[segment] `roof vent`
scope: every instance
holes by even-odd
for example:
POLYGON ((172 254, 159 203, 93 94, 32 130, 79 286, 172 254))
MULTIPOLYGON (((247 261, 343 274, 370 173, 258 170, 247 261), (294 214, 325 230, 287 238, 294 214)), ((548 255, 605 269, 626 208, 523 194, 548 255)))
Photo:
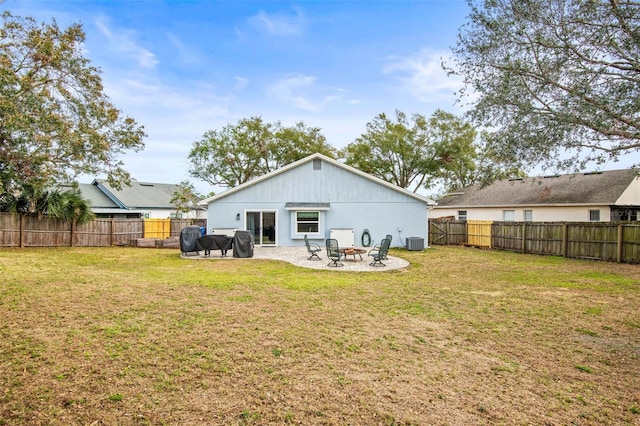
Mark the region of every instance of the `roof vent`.
POLYGON ((155 184, 145 183, 140 183, 140 186, 151 187, 155 186, 153 185, 155 184))
POLYGON ((594 172, 588 172, 584 173, 585 176, 592 175, 599 175, 603 173, 600 171, 596 171, 594 172))
POLYGON ((524 179, 522 178, 509 178, 509 181, 521 181, 524 179))
POLYGON ((556 178, 557 178, 561 175, 557 175, 557 174, 555 175, 550 175, 542 177, 545 179, 556 178))

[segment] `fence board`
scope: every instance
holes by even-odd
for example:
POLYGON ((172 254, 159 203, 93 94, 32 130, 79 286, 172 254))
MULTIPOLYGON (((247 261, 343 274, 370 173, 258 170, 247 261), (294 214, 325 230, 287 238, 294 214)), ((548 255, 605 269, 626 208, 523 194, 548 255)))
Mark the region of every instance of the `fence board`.
POLYGON ((467 225, 467 230, 468 236, 467 240, 468 244, 475 246, 482 247, 491 247, 492 233, 492 225, 493 221, 468 220, 467 225))
POLYGON ((622 226, 622 251, 621 262, 638 262, 640 259, 640 226, 622 226))
POLYGON ((0 213, 0 247, 19 247, 21 234, 20 229, 20 216, 18 215, 7 213, 0 213))
POLYGON ((181 230, 188 226, 193 226, 206 227, 206 219, 172 219, 171 222, 170 235, 176 237, 180 235, 181 230))
MULTIPOLYGON (((632 263, 640 263, 640 223, 636 222, 607 223, 575 222, 494 222, 491 226, 491 247, 510 251, 591 259, 632 263)), ((442 224, 451 222, 430 221, 430 244, 450 244, 449 227, 442 224)), ((472 227, 469 220, 467 241, 472 241, 481 232, 472 227)))
MULTIPOLYGON (((83 246, 131 245, 131 241, 144 237, 145 221, 141 219, 96 219, 88 223, 73 227, 70 223, 51 218, 32 215, 23 216, 9 213, 0 213, 0 247, 30 247, 83 246)), ((206 220, 200 219, 185 220, 169 220, 162 235, 154 238, 164 239, 169 236, 168 228, 178 237, 182 229, 194 223, 200 226, 206 226, 206 220)))
POLYGON ((444 221, 440 220, 429 220, 429 244, 434 245, 455 245, 462 244, 467 242, 467 221, 449 220, 444 221))
POLYGON ((170 223, 172 219, 144 219, 144 238, 167 239, 170 235, 171 227, 170 223))

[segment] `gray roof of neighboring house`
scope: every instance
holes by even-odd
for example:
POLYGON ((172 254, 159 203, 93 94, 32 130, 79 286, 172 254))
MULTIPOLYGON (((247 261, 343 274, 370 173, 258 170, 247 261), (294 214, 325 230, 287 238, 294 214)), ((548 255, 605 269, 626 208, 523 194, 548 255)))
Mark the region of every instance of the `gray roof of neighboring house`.
POLYGON ((580 173, 539 177, 532 177, 497 181, 485 187, 478 185, 465 188, 455 193, 449 194, 437 202, 437 207, 478 207, 524 205, 559 205, 598 204, 613 205, 634 180, 638 177, 638 170, 627 169, 590 173, 580 173))
POLYGON ((92 202, 92 206, 97 207, 116 207, 128 209, 147 209, 151 208, 166 209, 172 209, 174 208, 170 202, 174 192, 178 189, 179 185, 169 184, 140 182, 136 181, 132 182, 130 186, 123 185, 120 190, 115 189, 105 180, 100 180, 96 179, 89 185, 85 184, 81 184, 81 193, 92 202), (95 187, 89 190, 88 186, 95 187))
POLYGON ((103 192, 96 186, 92 184, 84 184, 80 183, 78 187, 83 198, 88 200, 93 208, 118 208, 120 207, 103 192))

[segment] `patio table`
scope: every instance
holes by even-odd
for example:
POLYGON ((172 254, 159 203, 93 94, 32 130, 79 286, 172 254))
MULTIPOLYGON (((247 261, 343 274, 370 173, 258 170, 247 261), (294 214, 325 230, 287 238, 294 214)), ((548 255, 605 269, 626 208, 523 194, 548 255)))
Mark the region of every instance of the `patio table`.
POLYGON ((200 250, 205 250, 205 256, 209 256, 211 250, 221 250, 221 257, 225 257, 227 255, 227 251, 232 248, 233 238, 225 235, 207 235, 200 237, 197 241, 200 250))

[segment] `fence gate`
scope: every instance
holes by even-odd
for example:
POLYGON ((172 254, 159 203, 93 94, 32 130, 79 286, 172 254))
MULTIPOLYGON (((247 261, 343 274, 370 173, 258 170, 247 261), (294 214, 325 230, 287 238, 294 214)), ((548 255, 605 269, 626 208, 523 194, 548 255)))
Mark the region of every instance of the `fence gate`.
POLYGON ((469 245, 480 247, 491 247, 492 225, 493 221, 472 220, 468 220, 467 223, 468 236, 467 241, 469 245))
POLYGON ((442 222, 430 221, 429 238, 430 236, 430 244, 441 245, 448 245, 448 228, 446 222, 442 222))
POLYGON ((171 233, 171 219, 144 219, 144 238, 165 239, 169 237, 171 233))

